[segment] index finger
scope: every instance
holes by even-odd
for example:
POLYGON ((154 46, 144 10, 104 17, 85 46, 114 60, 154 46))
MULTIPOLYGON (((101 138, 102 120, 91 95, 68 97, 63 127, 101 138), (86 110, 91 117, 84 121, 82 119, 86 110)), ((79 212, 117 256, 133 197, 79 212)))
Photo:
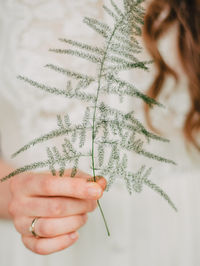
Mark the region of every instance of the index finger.
MULTIPOLYGON (((84 172, 79 169, 78 169, 76 174, 75 177, 78 178, 83 178, 87 180, 88 181, 94 181, 94 178, 89 175, 89 174, 84 172)), ((107 183, 106 179, 102 176, 96 176, 96 181, 94 182, 96 182, 101 186, 103 190, 105 190, 107 183)), ((65 171, 65 175, 68 176, 72 175, 71 174, 71 171, 73 170, 70 169, 66 169, 65 171)))
POLYGON ((102 186, 95 182, 87 182, 87 178, 83 178, 77 177, 72 178, 68 176, 58 177, 60 176, 53 176, 50 174, 45 173, 43 174, 36 174, 32 173, 31 176, 27 177, 23 185, 25 194, 32 196, 56 196, 71 197, 83 199, 97 199, 101 197, 103 193, 102 186))

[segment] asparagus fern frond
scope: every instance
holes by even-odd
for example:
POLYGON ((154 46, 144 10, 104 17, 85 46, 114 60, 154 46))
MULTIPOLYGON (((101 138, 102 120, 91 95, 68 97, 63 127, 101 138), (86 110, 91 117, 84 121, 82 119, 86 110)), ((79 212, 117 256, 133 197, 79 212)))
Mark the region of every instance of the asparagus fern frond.
MULTIPOLYGON (((50 132, 31 141, 13 154, 14 157, 36 145, 51 139, 58 137, 63 136, 62 152, 56 147, 47 147, 47 159, 41 162, 37 162, 23 167, 16 170, 5 177, 1 181, 5 180, 23 172, 40 168, 48 167, 54 176, 58 171, 60 176, 64 175, 65 168, 71 165, 72 169, 71 176, 75 176, 78 168, 79 162, 85 155, 91 162, 91 166, 93 179, 95 182, 98 175, 104 175, 108 181, 108 190, 117 178, 123 179, 130 194, 141 191, 144 184, 158 193, 176 210, 175 206, 167 194, 158 186, 149 180, 151 169, 143 166, 137 171, 133 172, 129 170, 128 155, 131 152, 137 155, 142 156, 165 163, 176 164, 171 160, 145 150, 147 145, 151 141, 155 141, 168 142, 168 140, 149 131, 145 127, 136 117, 133 111, 125 112, 120 109, 112 107, 102 101, 102 97, 117 96, 122 103, 124 98, 129 97, 137 98, 149 105, 151 107, 163 107, 163 105, 155 100, 144 94, 132 84, 120 78, 119 74, 121 71, 138 68, 142 71, 148 71, 149 61, 141 61, 136 57, 142 50, 137 37, 141 35, 141 27, 143 24, 143 19, 144 11, 141 4, 142 0, 123 0, 124 8, 120 9, 114 0, 110 0, 111 7, 105 6, 103 7, 105 11, 113 20, 113 25, 111 26, 94 18, 86 18, 82 21, 103 38, 104 42, 102 46, 96 46, 64 38, 59 40, 66 45, 65 49, 56 48, 50 49, 50 51, 65 56, 69 55, 83 59, 96 66, 96 74, 92 76, 78 72, 75 72, 53 64, 47 64, 45 67, 52 71, 65 75, 68 79, 66 89, 63 89, 44 84, 23 76, 19 76, 20 79, 35 88, 51 94, 56 95, 70 99, 74 99, 87 104, 81 123, 76 124, 70 118, 68 113, 63 116, 57 115, 57 129, 50 132), (88 147, 88 138, 91 143, 90 150, 86 153, 82 150, 88 147), (74 148, 77 141, 79 148, 74 148)), ((109 235, 108 228, 99 202, 98 203, 109 235)))

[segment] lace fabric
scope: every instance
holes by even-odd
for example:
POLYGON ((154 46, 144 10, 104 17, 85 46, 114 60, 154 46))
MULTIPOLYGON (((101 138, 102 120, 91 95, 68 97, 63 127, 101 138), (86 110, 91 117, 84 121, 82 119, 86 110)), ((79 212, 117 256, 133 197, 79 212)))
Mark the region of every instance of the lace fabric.
MULTIPOLYGON (((61 47, 62 45, 57 39, 66 36, 71 39, 94 40, 95 36, 93 31, 88 29, 86 25, 83 25, 82 20, 84 16, 93 16, 97 17, 101 16, 101 11, 98 7, 102 1, 87 0, 89 1, 77 1, 73 2, 59 0, 61 1, 7 1, 1 4, 1 36, 5 36, 1 43, 1 60, 2 64, 1 75, 1 95, 2 101, 7 102, 9 106, 9 112, 13 112, 18 117, 17 121, 23 143, 41 134, 47 132, 55 126, 55 120, 56 114, 62 114, 66 112, 74 112, 75 106, 61 97, 56 97, 40 91, 25 84, 17 79, 17 75, 21 74, 46 84, 58 86, 62 87, 66 86, 66 79, 58 74, 53 75, 48 69, 42 67, 48 63, 52 63, 75 69, 79 68, 89 74, 92 70, 91 66, 86 65, 85 62, 71 57, 58 56, 49 52, 49 48, 61 47), (4 33, 8 30, 9 34, 4 33)), ((8 160, 7 151, 5 155, 8 160)), ((5 120, 4 116, 0 119, 5 120)), ((9 124, 2 121, 3 124, 9 124)))

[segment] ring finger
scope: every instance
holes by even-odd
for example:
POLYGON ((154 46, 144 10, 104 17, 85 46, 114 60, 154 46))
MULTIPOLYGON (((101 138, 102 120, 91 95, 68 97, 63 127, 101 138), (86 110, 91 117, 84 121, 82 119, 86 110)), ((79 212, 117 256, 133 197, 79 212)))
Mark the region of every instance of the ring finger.
MULTIPOLYGON (((34 231, 37 236, 44 238, 52 238, 57 236, 64 235, 77 230, 86 223, 87 219, 87 214, 84 214, 80 215, 76 215, 67 217, 57 218, 38 218, 34 226, 34 231)), ((34 218, 24 217, 23 218, 15 219, 14 223, 17 230, 22 235, 30 237, 33 236, 32 232, 30 231, 30 227, 32 222, 34 218)))

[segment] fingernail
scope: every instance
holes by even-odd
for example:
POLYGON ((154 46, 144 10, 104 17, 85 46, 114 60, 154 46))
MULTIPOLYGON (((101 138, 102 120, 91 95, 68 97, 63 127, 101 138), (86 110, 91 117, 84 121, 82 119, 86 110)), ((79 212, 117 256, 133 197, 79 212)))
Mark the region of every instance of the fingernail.
POLYGON ((74 240, 74 238, 75 240, 78 236, 77 232, 74 232, 70 234, 69 233, 69 237, 74 240))
POLYGON ((94 186, 94 184, 89 184, 88 187, 88 194, 93 197, 97 197, 101 195, 102 193, 102 192, 101 188, 96 188, 98 187, 94 186))

